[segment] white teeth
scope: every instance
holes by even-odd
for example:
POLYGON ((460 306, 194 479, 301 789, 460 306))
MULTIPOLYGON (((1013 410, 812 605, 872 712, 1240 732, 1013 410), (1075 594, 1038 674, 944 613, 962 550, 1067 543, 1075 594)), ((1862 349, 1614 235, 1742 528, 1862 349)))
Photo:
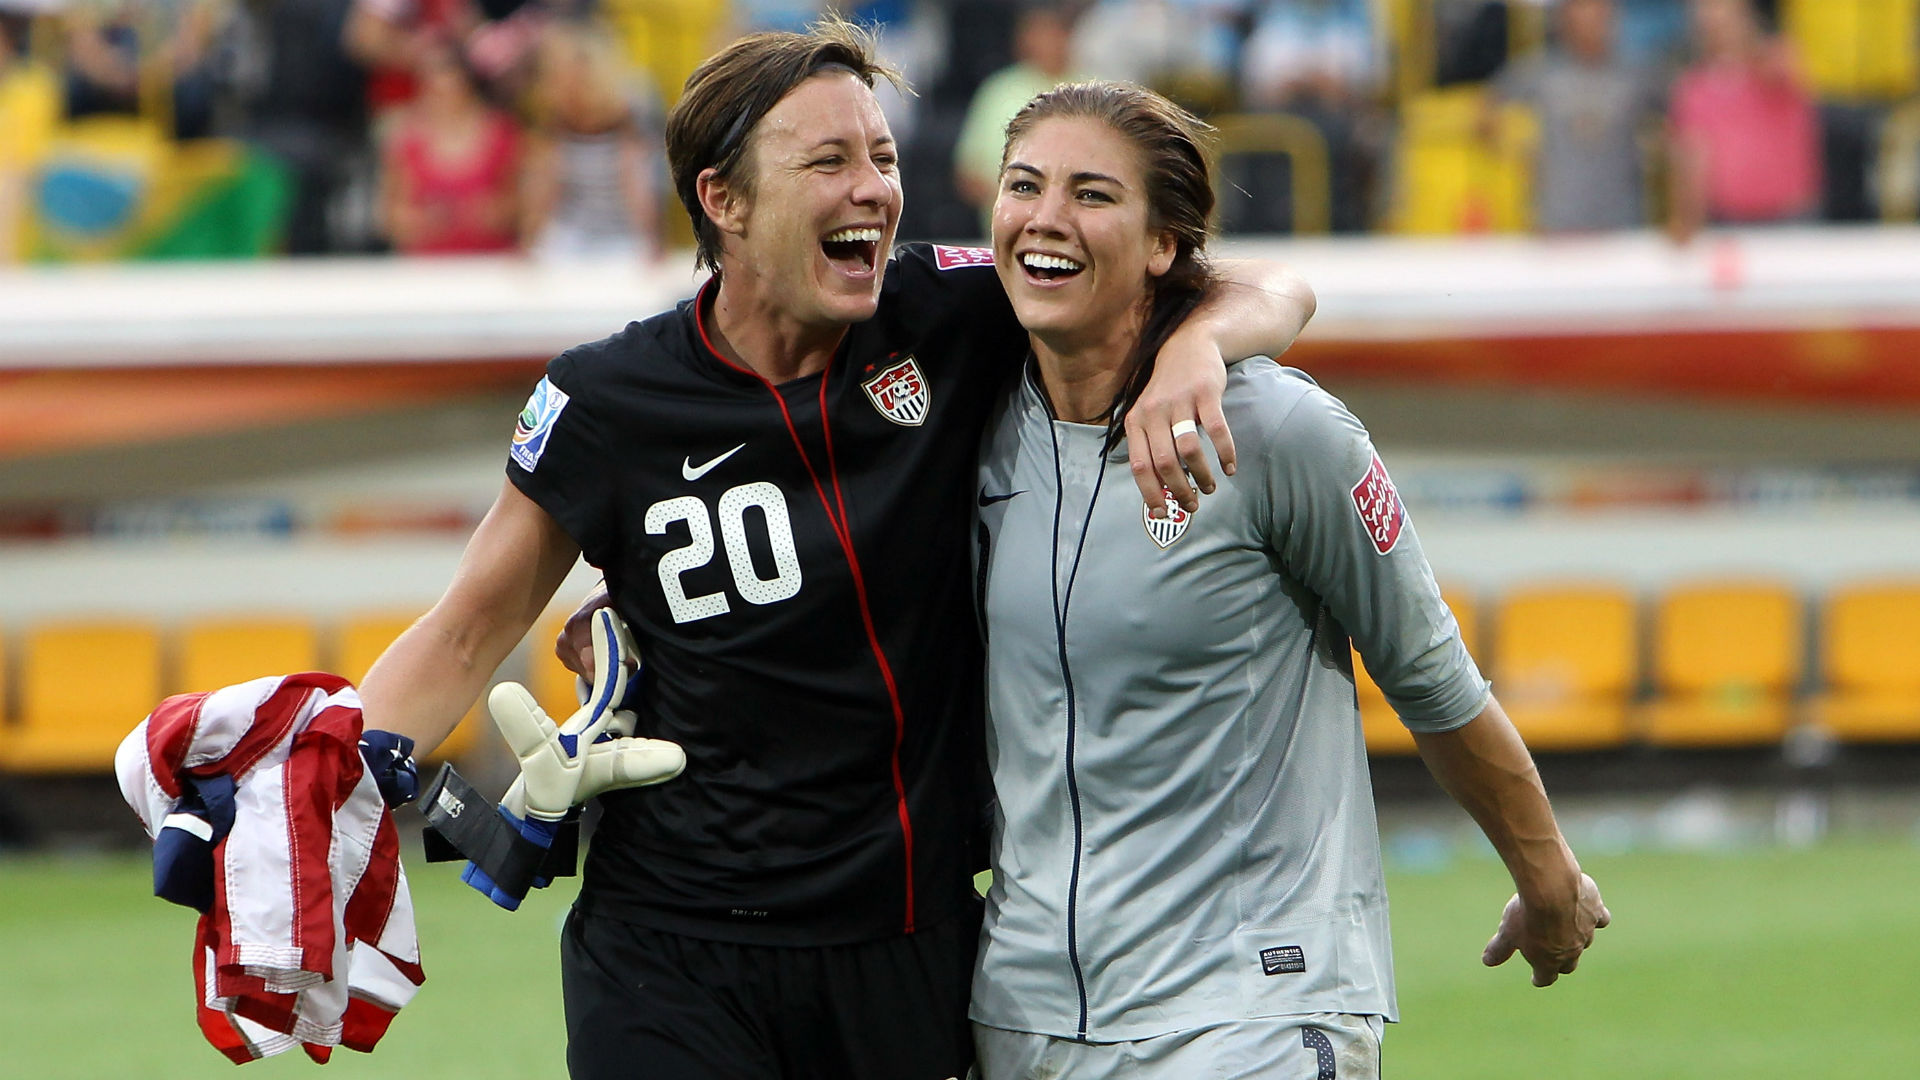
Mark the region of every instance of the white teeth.
POLYGON ((828 235, 824 241, 830 243, 861 242, 869 242, 876 243, 881 239, 882 231, 877 228, 865 228, 851 227, 840 230, 828 235))
POLYGON ((1027 253, 1021 257, 1023 264, 1031 269, 1047 269, 1069 271, 1077 271, 1084 268, 1083 264, 1058 256, 1040 253, 1027 253))

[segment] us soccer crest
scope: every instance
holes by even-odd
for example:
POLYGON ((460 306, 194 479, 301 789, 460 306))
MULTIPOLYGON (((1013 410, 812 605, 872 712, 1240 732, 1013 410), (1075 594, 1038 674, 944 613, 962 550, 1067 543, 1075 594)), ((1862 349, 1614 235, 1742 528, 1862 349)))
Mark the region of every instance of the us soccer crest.
POLYGON ((1162 549, 1168 548, 1187 531, 1192 515, 1179 506, 1169 490, 1163 487, 1163 495, 1167 517, 1157 519, 1152 517, 1147 507, 1142 508, 1143 520, 1146 531, 1155 544, 1162 549))
POLYGON ((869 399, 880 413, 892 422, 905 426, 920 426, 924 420, 930 407, 930 388, 914 357, 910 355, 863 382, 862 387, 869 399))

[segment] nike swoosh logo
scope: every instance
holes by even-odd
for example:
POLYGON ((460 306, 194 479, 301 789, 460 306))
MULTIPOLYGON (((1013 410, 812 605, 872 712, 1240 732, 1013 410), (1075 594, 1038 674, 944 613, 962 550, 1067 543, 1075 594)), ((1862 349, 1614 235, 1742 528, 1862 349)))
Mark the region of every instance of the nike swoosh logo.
POLYGON ((684 479, 690 482, 698 480, 732 456, 744 447, 743 443, 696 467, 691 462, 690 457, 683 460, 683 467, 682 471, 684 479))
POLYGON ((1025 489, 1019 490, 1004 494, 992 495, 987 494, 986 490, 983 486, 978 496, 978 505, 983 508, 997 503, 1006 501, 1024 493, 1025 489))

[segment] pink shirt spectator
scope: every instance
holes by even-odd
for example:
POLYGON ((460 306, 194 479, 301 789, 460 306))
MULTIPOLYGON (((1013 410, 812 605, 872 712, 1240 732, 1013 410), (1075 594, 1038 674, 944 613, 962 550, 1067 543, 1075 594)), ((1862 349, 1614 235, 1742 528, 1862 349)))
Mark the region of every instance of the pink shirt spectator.
POLYGON ((1703 151, 1706 212, 1710 220, 1725 222, 1758 222, 1797 218, 1816 210, 1821 195, 1822 171, 1819 121, 1811 98, 1799 81, 1773 77, 1752 66, 1718 65, 1691 69, 1679 77, 1673 94, 1672 117, 1677 137, 1703 151))
POLYGON ((394 162, 404 173, 404 190, 409 203, 423 211, 421 233, 398 244, 404 254, 444 254, 506 251, 517 246, 514 215, 510 210, 518 181, 520 136, 512 121, 503 114, 489 110, 481 139, 471 152, 457 157, 446 156, 416 124, 399 131, 394 162))

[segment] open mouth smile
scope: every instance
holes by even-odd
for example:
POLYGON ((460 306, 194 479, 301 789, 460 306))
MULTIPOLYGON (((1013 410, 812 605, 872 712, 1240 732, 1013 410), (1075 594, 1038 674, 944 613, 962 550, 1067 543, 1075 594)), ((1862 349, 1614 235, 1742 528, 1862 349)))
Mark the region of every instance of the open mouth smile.
POLYGON ((1085 269, 1085 264, 1063 256, 1038 252, 1026 252, 1017 258, 1029 278, 1041 282, 1053 282, 1076 276, 1085 269))
POLYGON ((876 226, 855 226, 836 230, 822 239, 821 247, 828 260, 843 271, 854 274, 865 274, 873 269, 877 261, 878 246, 883 234, 882 229, 876 226))

